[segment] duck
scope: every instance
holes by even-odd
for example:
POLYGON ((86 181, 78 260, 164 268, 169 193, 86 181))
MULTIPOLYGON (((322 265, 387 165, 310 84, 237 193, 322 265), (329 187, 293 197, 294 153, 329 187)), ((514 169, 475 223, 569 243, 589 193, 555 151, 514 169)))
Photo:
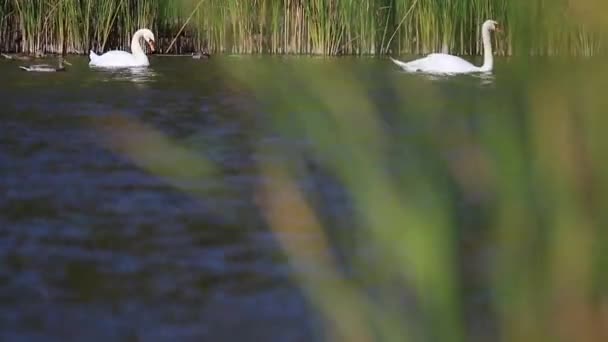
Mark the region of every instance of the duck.
POLYGON ((12 55, 10 55, 3 53, 1 54, 1 56, 8 60, 24 60, 22 61, 30 60, 33 58, 29 56, 12 55))
POLYGON ((491 42, 491 31, 501 32, 500 27, 497 21, 490 19, 484 22, 482 26, 482 38, 484 53, 484 63, 480 66, 476 66, 465 60, 459 57, 448 54, 438 53, 434 53, 422 58, 407 62, 397 60, 390 57, 391 61, 405 71, 410 72, 420 72, 434 74, 462 74, 467 73, 490 72, 493 70, 493 54, 491 42))
POLYGON ((39 52, 35 52, 34 56, 22 55, 14 54, 16 55, 11 55, 3 53, 0 54, 0 55, 6 59, 11 60, 16 60, 27 61, 37 58, 44 58, 46 54, 39 52))
POLYGON ((206 48, 201 51, 197 53, 193 53, 192 56, 193 59, 203 59, 201 58, 208 59, 212 57, 206 48))
POLYGON ((53 72, 66 71, 66 70, 63 64, 71 65, 72 64, 68 62, 63 60, 64 59, 59 59, 57 68, 53 66, 46 64, 41 64, 26 66, 19 66, 19 68, 25 71, 32 72, 53 72))
POLYGON ((131 46, 131 53, 124 51, 115 50, 104 53, 106 54, 98 55, 91 50, 89 56, 90 60, 89 64, 90 66, 110 68, 131 67, 146 67, 150 65, 148 58, 144 52, 140 43, 140 38, 143 38, 153 53, 156 50, 155 45, 155 38, 153 32, 145 27, 136 31, 132 37, 131 46))

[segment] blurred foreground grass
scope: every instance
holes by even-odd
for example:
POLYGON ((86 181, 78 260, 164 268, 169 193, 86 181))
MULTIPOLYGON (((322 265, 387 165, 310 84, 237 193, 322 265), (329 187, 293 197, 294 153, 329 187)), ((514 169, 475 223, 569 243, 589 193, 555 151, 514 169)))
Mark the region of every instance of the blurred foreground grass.
MULTIPOLYGON (((295 278, 325 321, 326 340, 363 341, 383 340, 396 341, 604 341, 608 340, 607 243, 605 228, 608 218, 604 206, 608 198, 608 135, 607 97, 603 94, 608 85, 608 63, 588 61, 574 68, 568 65, 531 67, 524 60, 509 73, 497 78, 491 88, 470 87, 462 91, 480 91, 477 107, 453 108, 457 101, 446 100, 446 82, 401 75, 387 78, 383 95, 393 106, 381 101, 364 75, 335 63, 315 62, 267 64, 262 60, 241 60, 225 65, 226 75, 253 97, 251 112, 262 109, 273 125, 261 129, 291 139, 310 141, 310 153, 305 155, 280 144, 256 146, 259 153, 290 157, 259 160, 259 207, 293 267, 295 278), (311 161, 343 186, 353 207, 353 226, 348 233, 352 242, 345 262, 336 256, 340 246, 319 211, 319 205, 298 183, 312 172, 303 165, 311 161), (457 126, 441 129, 454 112, 487 111, 475 130, 457 126), (406 82, 415 84, 408 93, 399 88, 406 82), (402 129, 415 131, 406 137, 394 133, 402 129), (484 309, 472 303, 481 295, 484 309)), ((152 127, 118 117, 103 124, 108 147, 131 158, 139 166, 163 178, 188 193, 188 183, 202 176, 222 182, 221 172, 210 161, 170 140, 152 127)), ((204 192, 190 192, 194 196, 205 196, 204 192)))

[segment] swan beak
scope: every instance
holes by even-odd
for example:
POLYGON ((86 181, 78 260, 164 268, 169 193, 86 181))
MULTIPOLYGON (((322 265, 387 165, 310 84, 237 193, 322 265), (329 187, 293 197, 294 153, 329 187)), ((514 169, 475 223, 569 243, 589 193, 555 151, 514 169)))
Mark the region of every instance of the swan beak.
POLYGON ((495 31, 499 33, 502 33, 503 31, 502 27, 497 25, 495 27, 495 31))
POLYGON ((147 41, 147 42, 152 52, 155 52, 156 48, 155 50, 155 44, 153 40, 151 40, 147 41))

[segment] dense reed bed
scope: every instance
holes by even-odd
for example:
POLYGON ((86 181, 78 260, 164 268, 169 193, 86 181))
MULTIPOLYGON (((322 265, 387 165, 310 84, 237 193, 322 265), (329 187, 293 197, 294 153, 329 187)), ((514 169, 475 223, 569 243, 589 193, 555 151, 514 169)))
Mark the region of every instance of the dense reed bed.
POLYGON ((0 0, 0 49, 4 51, 66 53, 86 53, 91 49, 100 51, 109 48, 127 48, 132 34, 139 27, 147 26, 157 33, 160 48, 164 51, 171 47, 171 53, 189 52, 206 46, 214 52, 312 54, 335 55, 341 54, 422 53, 438 51, 466 54, 480 54, 480 24, 484 19, 493 18, 505 24, 506 32, 497 39, 498 52, 504 54, 538 54, 547 55, 562 54, 591 55, 602 53, 605 37, 600 32, 601 20, 585 9, 591 0, 558 3, 537 0, 244 0, 0 0))

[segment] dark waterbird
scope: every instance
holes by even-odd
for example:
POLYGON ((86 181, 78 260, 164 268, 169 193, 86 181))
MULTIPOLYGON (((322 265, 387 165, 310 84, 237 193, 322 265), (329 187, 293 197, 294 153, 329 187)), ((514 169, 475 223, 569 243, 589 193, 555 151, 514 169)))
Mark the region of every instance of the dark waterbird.
POLYGON ((211 58, 211 56, 207 49, 203 49, 203 50, 197 53, 193 53, 192 56, 193 59, 207 59, 211 58))
POLYGON ((38 52, 33 55, 34 56, 26 55, 19 55, 17 54, 11 55, 3 53, 1 54, 0 55, 6 59, 11 60, 15 60, 28 61, 34 59, 40 58, 44 58, 46 56, 42 53, 38 52))
POLYGON ((64 64, 70 65, 72 64, 68 62, 63 60, 64 59, 59 59, 58 64, 56 67, 48 64, 39 64, 27 66, 19 66, 19 68, 25 71, 32 72, 51 72, 66 71, 64 64))

